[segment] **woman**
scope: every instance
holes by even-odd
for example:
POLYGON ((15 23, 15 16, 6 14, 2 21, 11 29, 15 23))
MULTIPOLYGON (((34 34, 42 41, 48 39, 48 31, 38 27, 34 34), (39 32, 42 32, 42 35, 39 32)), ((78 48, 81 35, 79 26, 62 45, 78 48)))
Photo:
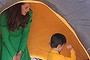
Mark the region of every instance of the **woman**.
POLYGON ((30 27, 32 20, 32 10, 30 8, 30 3, 19 3, 15 5, 10 8, 4 12, 0 15, 0 27, 2 35, 2 54, 0 54, 1 56, 1 60, 30 60, 31 59, 29 55, 29 53, 27 47, 28 34, 29 34, 30 27))

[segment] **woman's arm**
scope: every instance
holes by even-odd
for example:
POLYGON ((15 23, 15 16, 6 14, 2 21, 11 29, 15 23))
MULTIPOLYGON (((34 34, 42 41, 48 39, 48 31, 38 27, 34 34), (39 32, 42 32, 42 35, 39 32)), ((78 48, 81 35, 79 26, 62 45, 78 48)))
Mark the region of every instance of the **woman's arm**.
POLYGON ((6 47, 7 47, 8 51, 12 57, 16 55, 17 52, 15 50, 9 40, 9 32, 7 28, 7 19, 6 14, 7 16, 6 12, 2 12, 4 13, 0 15, 0 27, 2 36, 2 40, 6 47))
POLYGON ((28 37, 30 29, 30 28, 32 21, 32 11, 31 10, 29 11, 30 19, 26 28, 23 29, 22 37, 22 41, 21 42, 19 51, 25 52, 24 51, 25 47, 26 48, 28 37))

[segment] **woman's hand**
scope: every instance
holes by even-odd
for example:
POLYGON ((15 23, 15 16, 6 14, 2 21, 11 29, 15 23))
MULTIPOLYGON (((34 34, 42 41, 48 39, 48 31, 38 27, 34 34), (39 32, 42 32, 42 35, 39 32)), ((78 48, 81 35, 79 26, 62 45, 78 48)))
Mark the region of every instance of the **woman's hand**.
POLYGON ((14 55, 13 60, 17 60, 16 55, 15 57, 14 55))
POLYGON ((20 60, 22 55, 22 51, 18 52, 18 54, 16 55, 16 59, 19 60, 20 60))

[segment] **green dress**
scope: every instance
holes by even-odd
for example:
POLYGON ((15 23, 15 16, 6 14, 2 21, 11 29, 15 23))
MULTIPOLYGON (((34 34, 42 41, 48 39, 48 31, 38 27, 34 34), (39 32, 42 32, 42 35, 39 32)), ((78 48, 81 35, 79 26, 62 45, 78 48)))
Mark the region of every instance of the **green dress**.
POLYGON ((29 11, 30 19, 28 23, 26 28, 20 28, 18 29, 13 32, 9 32, 7 28, 7 15, 8 17, 7 11, 3 12, 0 16, 0 26, 2 37, 2 44, 0 43, 2 45, 2 49, 0 46, 2 53, 0 55, 1 56, 0 59, 3 60, 12 60, 13 59, 13 55, 14 56, 21 50, 23 53, 21 59, 22 60, 31 60, 27 47, 28 34, 29 34, 31 24, 32 20, 32 10, 29 11))
POLYGON ((1 30, 0 32, 0 60, 1 60, 1 56, 2 48, 1 50, 2 45, 1 44, 2 44, 1 35, 1 30))

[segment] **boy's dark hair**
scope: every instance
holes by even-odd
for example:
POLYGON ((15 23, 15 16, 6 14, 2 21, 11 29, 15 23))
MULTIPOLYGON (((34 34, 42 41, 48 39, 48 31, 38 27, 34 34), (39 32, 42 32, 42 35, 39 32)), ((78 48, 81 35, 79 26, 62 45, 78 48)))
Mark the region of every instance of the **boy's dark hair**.
POLYGON ((54 33, 56 34, 53 34, 51 38, 50 45, 52 48, 57 48, 58 45, 62 45, 66 43, 66 37, 62 34, 58 33, 54 33))

